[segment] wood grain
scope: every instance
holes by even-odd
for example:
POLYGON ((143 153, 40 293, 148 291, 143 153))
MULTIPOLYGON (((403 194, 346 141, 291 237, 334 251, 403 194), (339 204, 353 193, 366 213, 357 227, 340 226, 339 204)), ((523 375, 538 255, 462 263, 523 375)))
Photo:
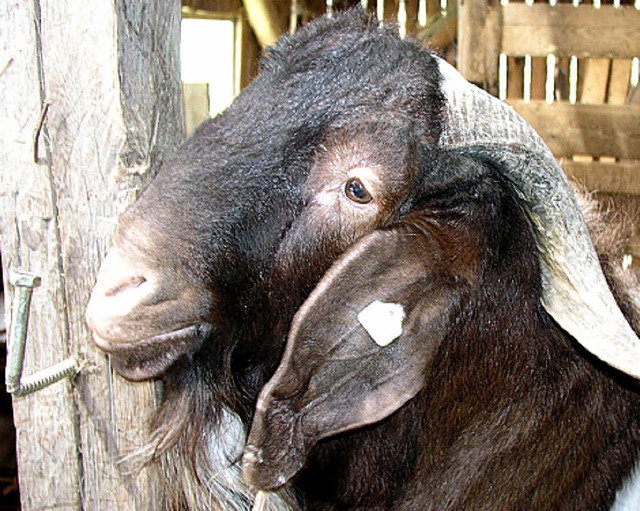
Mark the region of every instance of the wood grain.
POLYGON ((511 56, 545 56, 549 54, 560 56, 631 58, 638 55, 640 48, 640 12, 630 5, 615 8, 611 5, 604 5, 599 9, 583 6, 576 8, 572 5, 561 4, 556 6, 540 3, 531 6, 520 3, 510 3, 502 7, 503 24, 501 50, 511 56))
POLYGON ((11 63, 0 80, 2 122, 0 126, 4 149, 1 153, 2 239, 4 268, 21 266, 42 276, 43 284, 34 294, 27 354, 27 374, 71 355, 83 360, 83 369, 73 383, 64 382, 14 402, 23 509, 73 509, 110 510, 153 509, 157 500, 151 472, 146 469, 134 477, 121 474, 119 459, 144 442, 146 422, 155 405, 153 385, 129 383, 114 375, 107 359, 93 344, 84 322, 84 311, 98 268, 108 246, 119 213, 137 196, 154 174, 162 157, 182 139, 182 114, 178 59, 180 5, 172 2, 95 2, 90 9, 79 9, 73 1, 45 0, 38 2, 4 2, 0 7, 0 29, 10 37, 3 38, 1 59, 11 63), (39 122, 44 102, 50 104, 40 128, 39 122))
MULTIPOLYGON (((631 164, 627 163, 603 163, 577 162, 565 159, 560 162, 563 170, 572 178, 583 185, 590 191, 594 191, 619 194, 640 195, 640 182, 637 177, 640 172, 640 163, 631 164)), ((640 250, 633 255, 640 256, 640 250)))
POLYGON ((460 4, 458 14, 458 69, 467 80, 480 86, 495 96, 498 96, 498 71, 502 24, 502 7, 496 2, 489 3, 484 0, 466 0, 460 4))
POLYGON ((595 105, 581 104, 571 105, 565 102, 557 102, 550 104, 540 101, 525 102, 514 100, 508 103, 533 126, 549 146, 556 157, 577 155, 610 156, 629 159, 640 159, 640 107, 615 105, 595 105))

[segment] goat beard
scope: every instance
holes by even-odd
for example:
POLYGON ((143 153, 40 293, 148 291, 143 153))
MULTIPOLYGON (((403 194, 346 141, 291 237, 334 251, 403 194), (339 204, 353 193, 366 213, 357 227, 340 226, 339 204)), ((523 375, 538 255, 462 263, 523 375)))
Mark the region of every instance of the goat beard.
POLYGON ((157 509, 217 511, 293 511, 300 508, 292 488, 286 487, 273 492, 256 494, 241 478, 241 459, 248 428, 228 399, 239 392, 230 385, 223 385, 224 393, 217 391, 204 383, 207 379, 201 374, 205 371, 196 364, 192 364, 169 375, 165 381, 163 402, 152 419, 148 442, 122 459, 119 464, 121 474, 129 477, 137 473, 144 467, 149 467, 157 494, 148 497, 154 501, 144 504, 157 504, 157 509), (225 400, 220 399, 223 393, 225 400))

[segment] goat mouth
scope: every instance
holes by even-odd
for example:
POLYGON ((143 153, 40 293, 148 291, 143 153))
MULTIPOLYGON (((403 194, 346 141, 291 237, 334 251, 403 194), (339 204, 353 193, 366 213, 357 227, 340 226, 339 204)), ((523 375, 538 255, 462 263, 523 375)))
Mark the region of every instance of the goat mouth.
POLYGON ((212 327, 209 323, 201 323, 170 332, 160 334, 125 344, 115 344, 94 334, 93 338, 95 343, 101 350, 110 355, 111 364, 120 375, 129 380, 138 381, 154 378, 161 376, 176 362, 183 357, 189 357, 199 350, 203 342, 210 334, 212 327))

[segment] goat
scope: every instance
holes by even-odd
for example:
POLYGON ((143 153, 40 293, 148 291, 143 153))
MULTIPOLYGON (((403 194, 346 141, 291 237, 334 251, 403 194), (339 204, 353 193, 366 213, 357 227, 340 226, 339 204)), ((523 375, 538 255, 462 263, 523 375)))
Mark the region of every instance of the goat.
POLYGON ((250 509, 255 493, 266 508, 322 510, 609 509, 632 472, 640 448, 639 321, 631 299, 611 275, 604 276, 575 197, 555 160, 531 128, 506 106, 464 81, 447 63, 358 11, 316 21, 269 49, 256 79, 223 114, 203 124, 162 166, 155 180, 121 217, 115 241, 102 266, 86 314, 96 344, 110 355, 114 369, 130 380, 163 378, 166 398, 154 421, 149 445, 141 452, 142 461, 159 461, 167 485, 166 509, 250 509))

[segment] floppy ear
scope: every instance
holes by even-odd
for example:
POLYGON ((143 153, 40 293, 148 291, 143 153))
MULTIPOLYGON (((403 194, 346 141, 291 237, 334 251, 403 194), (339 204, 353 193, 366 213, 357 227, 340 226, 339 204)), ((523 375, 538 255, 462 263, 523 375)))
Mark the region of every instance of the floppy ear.
POLYGON ((447 327, 458 300, 460 285, 448 271, 446 250, 458 252, 459 248, 449 242, 446 249, 436 241, 441 238, 413 225, 405 225, 394 228, 376 231, 363 238, 332 266, 294 318, 281 366, 260 395, 243 462, 244 478, 259 489, 271 489, 281 486, 301 468, 311 447, 322 438, 378 421, 390 415, 416 394, 424 384, 428 362, 446 333, 447 327))

